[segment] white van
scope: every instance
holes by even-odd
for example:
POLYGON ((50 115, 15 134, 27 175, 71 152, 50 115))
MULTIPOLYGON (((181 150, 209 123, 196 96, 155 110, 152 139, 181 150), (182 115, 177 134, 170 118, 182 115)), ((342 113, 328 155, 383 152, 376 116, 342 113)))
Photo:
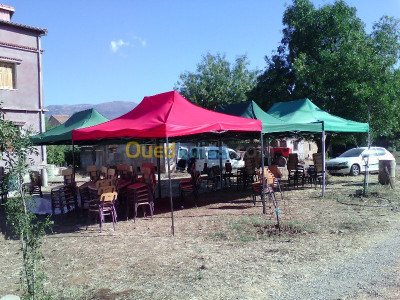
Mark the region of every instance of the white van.
MULTIPOLYGON (((213 166, 219 165, 219 147, 214 146, 192 147, 186 147, 180 146, 178 150, 177 157, 177 166, 181 169, 185 169, 190 158, 195 158, 196 164, 196 170, 203 171, 205 162, 207 164, 207 168, 211 168, 213 166)), ((232 168, 239 168, 244 167, 244 161, 236 151, 230 148, 226 147, 222 147, 222 165, 224 169, 226 162, 231 163, 232 168)))

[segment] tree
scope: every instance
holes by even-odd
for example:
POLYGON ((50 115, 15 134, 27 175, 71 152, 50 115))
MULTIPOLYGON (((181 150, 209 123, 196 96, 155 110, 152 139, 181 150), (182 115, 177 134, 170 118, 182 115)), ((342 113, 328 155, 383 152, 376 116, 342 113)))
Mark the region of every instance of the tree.
POLYGON ((29 130, 24 131, 15 126, 12 122, 5 120, 2 112, 0 108, 0 159, 5 161, 6 181, 5 183, 6 191, 12 189, 16 191, 16 197, 8 198, 5 203, 7 224, 11 229, 14 235, 18 237, 19 239, 23 261, 23 269, 21 272, 21 282, 24 292, 25 298, 30 299, 46 298, 47 296, 44 290, 43 283, 44 274, 40 269, 40 262, 42 255, 39 250, 41 245, 41 237, 45 234, 45 230, 51 226, 51 222, 49 217, 41 221, 36 219, 36 215, 30 212, 29 207, 33 205, 31 201, 33 199, 27 195, 25 190, 24 179, 32 162, 29 157, 37 153, 31 143, 29 130))
POLYGON ((237 57, 233 66, 227 61, 225 55, 218 54, 214 56, 209 53, 202 57, 202 61, 197 66, 196 72, 185 72, 180 75, 180 79, 176 84, 174 88, 187 99, 198 105, 208 109, 215 109, 220 105, 245 101, 247 100, 247 93, 255 87, 256 79, 259 72, 257 70, 253 71, 248 70, 249 63, 245 55, 237 57))
POLYGON ((400 53, 399 32, 399 21, 388 17, 383 17, 374 26, 371 34, 365 33, 365 26, 356 15, 356 9, 341 1, 316 9, 309 0, 295 0, 286 10, 283 19, 284 29, 281 44, 272 57, 266 57, 267 67, 265 72, 258 77, 256 87, 249 95, 267 111, 276 101, 287 101, 304 98, 309 98, 319 107, 333 114, 356 121, 370 122, 372 136, 390 135, 398 130, 399 117, 400 75, 398 67, 400 53))

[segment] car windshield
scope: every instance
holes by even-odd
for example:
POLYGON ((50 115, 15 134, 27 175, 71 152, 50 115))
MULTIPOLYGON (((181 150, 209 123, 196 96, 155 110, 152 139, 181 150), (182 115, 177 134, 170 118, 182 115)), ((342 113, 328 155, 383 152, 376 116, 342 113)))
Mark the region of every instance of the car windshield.
POLYGON ((355 148, 353 149, 351 149, 345 152, 338 157, 357 157, 361 155, 361 153, 366 149, 355 148))

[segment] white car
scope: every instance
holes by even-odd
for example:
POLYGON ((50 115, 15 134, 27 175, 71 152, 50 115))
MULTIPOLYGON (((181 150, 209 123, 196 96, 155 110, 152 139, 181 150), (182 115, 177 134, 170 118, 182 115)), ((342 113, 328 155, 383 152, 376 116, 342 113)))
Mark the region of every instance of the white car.
POLYGON ((369 171, 374 172, 379 171, 379 160, 395 160, 394 156, 390 152, 384 148, 380 147, 370 147, 370 149, 367 147, 361 147, 359 148, 355 148, 348 150, 342 154, 340 156, 330 160, 327 163, 327 169, 329 173, 334 174, 349 174, 353 176, 356 176, 365 171, 367 164, 369 171))

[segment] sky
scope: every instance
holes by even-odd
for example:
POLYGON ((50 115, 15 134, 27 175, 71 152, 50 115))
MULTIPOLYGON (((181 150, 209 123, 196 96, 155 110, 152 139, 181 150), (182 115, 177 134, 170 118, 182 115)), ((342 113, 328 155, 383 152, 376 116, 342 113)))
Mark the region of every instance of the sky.
MULTIPOLYGON (((249 68, 262 70, 266 68, 265 55, 270 56, 279 44, 282 37, 282 18, 286 7, 292 3, 290 0, 155 0, 118 0, 114 1, 92 0, 1 0, 0 3, 15 7, 13 22, 44 28, 48 29, 48 34, 42 38, 43 58, 43 77, 45 106, 60 104, 94 104, 111 101, 131 101, 139 103, 145 97, 173 90, 180 74, 186 71, 195 72, 204 54, 225 54, 228 61, 233 62, 238 55, 247 55, 250 64, 249 68)), ((349 5, 357 8, 357 15, 366 25, 366 31, 370 31, 374 22, 384 15, 392 16, 400 19, 400 0, 345 0, 349 5)), ((311 0, 316 7, 335 2, 332 0, 311 0)))

